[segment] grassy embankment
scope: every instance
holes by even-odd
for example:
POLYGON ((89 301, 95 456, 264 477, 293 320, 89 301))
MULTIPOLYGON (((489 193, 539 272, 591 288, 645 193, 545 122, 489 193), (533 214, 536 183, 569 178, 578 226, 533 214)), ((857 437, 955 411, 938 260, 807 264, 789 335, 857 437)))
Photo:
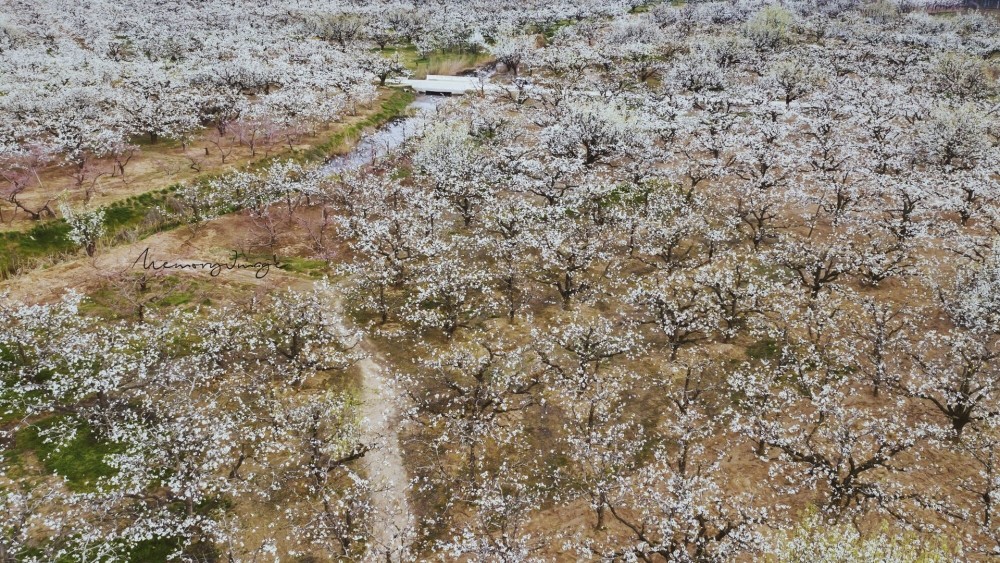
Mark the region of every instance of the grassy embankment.
MULTIPOLYGON (((70 226, 61 218, 40 223, 25 231, 11 231, 0 233, 0 279, 5 279, 23 268, 36 266, 46 260, 57 261, 80 250, 66 237, 70 226)), ((366 129, 377 127, 402 115, 414 96, 411 92, 403 90, 390 90, 366 116, 343 126, 323 142, 304 150, 294 150, 247 163, 247 167, 254 170, 264 169, 277 160, 292 159, 302 162, 320 162, 325 159, 348 151, 366 129)), ((130 239, 141 238, 176 227, 179 223, 175 220, 155 218, 155 211, 163 206, 181 184, 175 183, 163 188, 150 191, 121 200, 104 207, 106 234, 103 242, 113 244, 130 239)), ((198 175, 191 183, 205 184, 220 176, 220 173, 198 175)))

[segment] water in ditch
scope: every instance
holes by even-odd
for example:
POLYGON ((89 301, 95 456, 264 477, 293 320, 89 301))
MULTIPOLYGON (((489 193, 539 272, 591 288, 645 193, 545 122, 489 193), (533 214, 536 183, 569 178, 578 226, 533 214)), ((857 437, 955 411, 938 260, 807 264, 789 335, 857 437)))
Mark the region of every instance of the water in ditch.
POLYGON ((351 151, 346 154, 334 157, 320 167, 321 175, 329 175, 359 168, 378 160, 394 149, 405 144, 407 140, 421 134, 428 123, 433 120, 439 106, 448 99, 442 96, 419 95, 408 107, 411 115, 393 120, 363 137, 351 151))

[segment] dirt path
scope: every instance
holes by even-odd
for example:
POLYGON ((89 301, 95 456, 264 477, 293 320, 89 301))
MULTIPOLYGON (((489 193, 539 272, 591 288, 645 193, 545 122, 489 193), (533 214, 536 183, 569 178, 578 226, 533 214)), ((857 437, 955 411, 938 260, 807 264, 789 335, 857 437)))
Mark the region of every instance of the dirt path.
POLYGON ((410 560, 409 548, 414 531, 414 519, 408 500, 409 480, 404 466, 399 442, 398 427, 400 420, 401 395, 386 375, 377 355, 362 361, 359 366, 362 376, 362 426, 363 440, 374 448, 362 459, 375 492, 373 496, 374 516, 373 556, 380 560, 397 562, 410 560))
MULTIPOLYGON (((396 562, 411 561, 412 557, 409 551, 415 528, 414 517, 408 500, 409 480, 403 461, 398 432, 404 402, 403 396, 387 374, 383 357, 367 340, 362 340, 361 347, 367 357, 357 364, 361 378, 361 412, 362 442, 371 447, 362 460, 373 491, 373 534, 369 557, 373 560, 396 562)), ((342 292, 333 295, 340 331, 346 334, 357 333, 356 329, 343 312, 342 292)))

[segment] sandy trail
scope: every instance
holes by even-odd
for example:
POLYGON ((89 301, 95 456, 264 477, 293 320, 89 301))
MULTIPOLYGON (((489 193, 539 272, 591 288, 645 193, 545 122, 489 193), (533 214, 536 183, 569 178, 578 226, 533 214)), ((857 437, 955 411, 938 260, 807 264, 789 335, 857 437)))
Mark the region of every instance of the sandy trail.
MULTIPOLYGON (((381 354, 363 337, 359 345, 366 357, 356 364, 361 376, 361 420, 362 442, 372 448, 361 458, 373 491, 373 535, 368 556, 373 561, 401 562, 414 560, 409 550, 415 531, 415 522, 408 498, 410 483, 403 461, 398 432, 404 407, 404 396, 396 386, 383 367, 386 363, 381 354)), ((342 293, 338 290, 334 297, 340 333, 354 334, 359 332, 343 312, 342 293)))
POLYGON ((371 555, 379 560, 397 562, 410 560, 409 548, 414 531, 414 519, 408 501, 409 480, 404 467, 397 428, 400 422, 400 411, 401 395, 387 376, 376 355, 359 363, 363 383, 362 396, 362 432, 364 442, 373 447, 365 456, 363 462, 375 493, 372 498, 374 507, 374 535, 371 555))

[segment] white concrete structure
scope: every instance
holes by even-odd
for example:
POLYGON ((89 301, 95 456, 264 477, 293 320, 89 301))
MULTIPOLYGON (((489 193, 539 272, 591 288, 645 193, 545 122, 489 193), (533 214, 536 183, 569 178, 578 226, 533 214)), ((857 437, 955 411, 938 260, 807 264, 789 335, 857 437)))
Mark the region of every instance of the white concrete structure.
POLYGON ((471 76, 427 75, 426 79, 422 80, 404 79, 397 80, 399 84, 410 86, 418 93, 452 95, 462 95, 469 91, 491 90, 497 88, 488 83, 487 79, 471 76))

